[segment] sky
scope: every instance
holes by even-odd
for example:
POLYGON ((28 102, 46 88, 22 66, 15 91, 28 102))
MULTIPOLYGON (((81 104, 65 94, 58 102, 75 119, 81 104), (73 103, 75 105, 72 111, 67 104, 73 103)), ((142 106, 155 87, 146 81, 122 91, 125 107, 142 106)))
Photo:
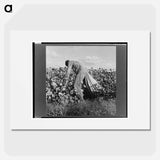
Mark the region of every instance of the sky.
POLYGON ((85 67, 89 68, 93 67, 94 68, 101 68, 112 69, 116 70, 116 46, 46 46, 46 67, 64 67, 65 65, 65 60, 75 60, 79 61, 85 65, 85 67))

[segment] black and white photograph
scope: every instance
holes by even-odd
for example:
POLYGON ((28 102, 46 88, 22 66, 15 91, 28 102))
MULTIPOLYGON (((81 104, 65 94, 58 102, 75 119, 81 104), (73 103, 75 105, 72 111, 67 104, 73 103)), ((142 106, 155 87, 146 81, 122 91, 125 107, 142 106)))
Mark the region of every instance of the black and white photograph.
POLYGON ((46 98, 47 116, 52 117, 108 117, 115 116, 116 112, 116 46, 46 46, 46 98))
POLYGON ((39 76, 35 76, 35 85, 39 85, 35 88, 43 88, 42 90, 35 90, 35 95, 41 95, 36 103, 36 109, 37 111, 36 116, 40 111, 42 114, 41 118, 103 118, 126 117, 127 110, 126 105, 127 98, 126 97, 126 60, 126 50, 122 51, 118 54, 118 48, 122 48, 126 47, 126 45, 107 43, 103 44, 89 43, 85 44, 69 43, 70 44, 62 43, 52 43, 48 44, 44 43, 40 45, 42 45, 45 51, 36 52, 35 60, 37 68, 34 72, 39 76), (45 84, 45 94, 44 92, 44 82, 45 84), (44 80, 44 72, 45 74, 45 83, 44 80), (41 58, 36 58, 41 56, 42 54, 41 58), (39 93, 43 91, 43 94, 39 93), (43 101, 43 104, 41 102, 39 101, 43 101))

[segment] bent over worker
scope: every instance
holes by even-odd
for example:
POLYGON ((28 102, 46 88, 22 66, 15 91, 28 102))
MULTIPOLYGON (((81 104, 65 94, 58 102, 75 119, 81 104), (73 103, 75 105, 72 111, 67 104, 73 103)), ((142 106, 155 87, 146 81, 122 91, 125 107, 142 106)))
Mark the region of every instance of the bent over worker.
POLYGON ((74 84, 74 88, 82 101, 84 100, 83 98, 83 94, 82 85, 84 82, 88 90, 91 90, 89 91, 94 92, 94 90, 93 86, 95 85, 100 86, 96 80, 89 74, 87 69, 85 68, 83 64, 77 61, 71 60, 66 60, 65 63, 66 66, 68 67, 66 76, 66 80, 65 87, 67 86, 69 79, 71 71, 72 71, 76 74, 76 78, 74 84))

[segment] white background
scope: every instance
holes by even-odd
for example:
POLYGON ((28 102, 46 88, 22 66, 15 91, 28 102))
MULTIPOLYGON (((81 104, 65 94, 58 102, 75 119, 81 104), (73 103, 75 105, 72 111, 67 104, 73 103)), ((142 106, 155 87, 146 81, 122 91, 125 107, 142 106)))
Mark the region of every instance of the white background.
POLYGON ((110 32, 102 31, 38 31, 11 31, 10 36, 10 87, 10 93, 11 129, 126 129, 150 129, 150 84, 150 58, 150 33, 146 31, 125 31, 127 32, 109 31, 110 32), (32 42, 37 42, 42 42, 128 42, 128 118, 79 118, 65 118, 61 119, 57 118, 45 119, 37 119, 32 117, 33 113, 32 86, 32 42))
MULTIPOLYGON (((80 131, 74 132, 49 132, 42 131, 14 132, 10 131, 8 114, 9 110, 6 102, 7 98, 4 99, 4 90, 6 96, 6 84, 4 88, 4 82, 3 75, 6 74, 4 68, 6 65, 6 60, 4 61, 5 54, 4 54, 4 30, 6 22, 10 21, 13 17, 21 8, 23 4, 44 3, 55 3, 49 0, 44 2, 39 0, 26 1, 24 0, 18 0, 13 2, 14 6, 14 10, 13 14, 7 14, 2 11, 3 5, 0 6, 0 20, 1 18, 0 27, 1 34, 0 41, 1 57, 0 62, 2 75, 0 86, 1 84, 1 101, 0 124, 1 128, 0 135, 1 140, 0 147, 0 159, 9 160, 28 160, 35 159, 39 160, 44 159, 115 159, 120 159, 127 160, 131 159, 150 160, 156 160, 160 159, 160 126, 159 124, 160 120, 159 116, 160 108, 159 110, 160 102, 159 103, 160 87, 159 85, 160 77, 159 67, 160 69, 159 56, 160 50, 159 45, 160 39, 159 35, 160 21, 160 5, 159 0, 111 0, 113 1, 105 0, 106 1, 100 0, 87 0, 78 2, 76 1, 73 2, 68 0, 64 1, 60 0, 56 3, 63 4, 71 4, 75 3, 92 4, 98 4, 103 6, 111 4, 116 5, 122 5, 123 10, 125 5, 131 4, 134 9, 134 5, 141 5, 142 7, 147 4, 151 6, 156 12, 155 16, 156 22, 156 26, 153 28, 150 17, 150 9, 148 9, 148 13, 143 10, 139 11, 135 10, 127 13, 122 10, 114 10, 115 14, 109 15, 113 21, 112 24, 102 25, 104 21, 92 27, 88 23, 92 24, 92 20, 87 23, 87 26, 91 29, 93 28, 110 30, 111 28, 116 29, 128 30, 151 29, 154 33, 152 41, 152 127, 150 132, 127 131, 93 132, 84 132, 80 131), (128 16, 126 23, 122 20, 123 24, 118 23, 117 15, 123 15, 124 12, 125 18, 128 16), (144 17, 142 19, 138 18, 145 13, 144 17), (115 28, 114 27, 113 24, 115 24, 115 28)), ((73 31, 75 27, 72 22, 73 27, 69 26, 73 31)), ((6 3, 6 1, 1 1, 2 5, 6 3)), ((83 15, 81 11, 79 15, 83 15)), ((79 24, 79 28, 83 27, 79 24)))

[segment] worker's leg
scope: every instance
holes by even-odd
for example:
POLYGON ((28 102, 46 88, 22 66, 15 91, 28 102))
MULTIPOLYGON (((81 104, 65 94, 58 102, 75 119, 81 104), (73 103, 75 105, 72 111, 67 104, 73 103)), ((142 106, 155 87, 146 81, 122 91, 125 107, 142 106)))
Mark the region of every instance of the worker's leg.
POLYGON ((81 73, 78 73, 77 77, 76 75, 76 79, 75 82, 74 87, 78 95, 79 95, 81 100, 84 100, 83 97, 82 82, 82 78, 83 78, 81 73))

